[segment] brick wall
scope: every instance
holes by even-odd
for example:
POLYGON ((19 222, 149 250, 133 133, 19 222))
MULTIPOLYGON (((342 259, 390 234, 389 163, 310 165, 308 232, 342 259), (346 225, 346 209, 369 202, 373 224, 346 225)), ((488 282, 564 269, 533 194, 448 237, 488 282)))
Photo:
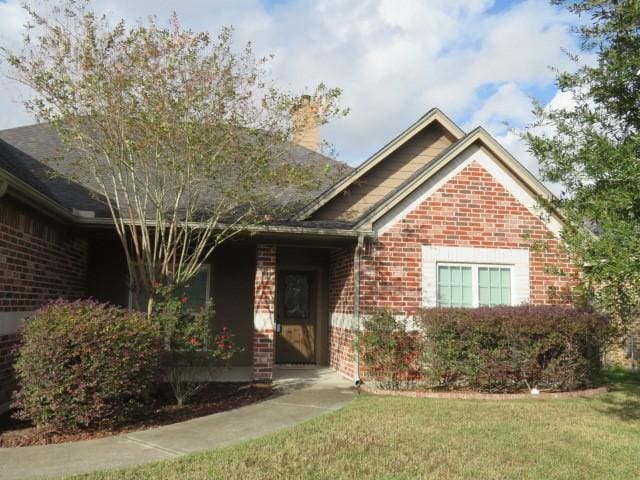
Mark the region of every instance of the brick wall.
POLYGON ((336 326, 331 326, 329 333, 329 365, 347 378, 354 378, 356 373, 355 370, 355 354, 353 350, 354 332, 352 329, 343 328, 336 326))
POLYGON ((258 245, 256 255, 256 266, 254 312, 253 366, 254 380, 267 381, 273 379, 273 370, 275 359, 275 335, 273 327, 274 323, 276 282, 276 247, 272 245, 258 245))
POLYGON ((78 298, 84 294, 87 259, 87 240, 75 236, 66 229, 41 216, 10 198, 5 196, 0 201, 0 408, 7 402, 14 385, 12 370, 12 351, 19 339, 17 319, 22 317, 21 312, 33 311, 47 301, 61 297, 70 298, 78 298))
POLYGON ((388 308, 399 314, 410 314, 422 305, 422 245, 530 249, 530 302, 536 304, 557 303, 575 281, 576 271, 559 244, 543 222, 516 199, 479 164, 473 161, 457 175, 378 238, 362 258, 361 267, 361 311, 368 314, 375 308, 388 308))
POLYGON ((353 341, 354 303, 354 281, 353 270, 354 248, 342 248, 332 250, 329 261, 329 291, 328 300, 330 322, 329 327, 329 365, 347 377, 353 378, 355 374, 355 360, 352 345, 353 341))
POLYGON ((354 292, 353 271, 353 266, 354 252, 353 248, 332 249, 329 260, 329 288, 328 303, 330 315, 337 314, 353 314, 353 296, 354 292))
POLYGON ((66 229, 43 218, 14 202, 4 198, 0 202, 0 312, 21 311, 32 311, 47 301, 61 297, 72 298, 80 297, 84 294, 87 262, 87 240, 73 235, 66 229))

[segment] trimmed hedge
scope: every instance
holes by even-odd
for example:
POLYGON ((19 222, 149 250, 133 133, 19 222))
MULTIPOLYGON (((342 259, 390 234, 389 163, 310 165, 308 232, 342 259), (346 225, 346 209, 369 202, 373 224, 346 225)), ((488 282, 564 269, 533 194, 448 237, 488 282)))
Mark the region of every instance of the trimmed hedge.
POLYGON ((545 306, 489 307, 472 309, 458 308, 437 308, 421 310, 417 318, 423 334, 423 367, 426 380, 446 388, 466 388, 486 392, 512 392, 533 388, 565 391, 592 386, 600 367, 601 352, 609 337, 610 327, 606 317, 566 306, 551 305, 545 306))
POLYGON ((23 333, 21 346, 15 367, 19 388, 13 403, 20 418, 29 419, 38 427, 65 431, 118 424, 132 418, 148 404, 151 390, 159 374, 162 343, 158 325, 141 314, 89 300, 70 302, 59 300, 41 308, 27 321, 23 333))

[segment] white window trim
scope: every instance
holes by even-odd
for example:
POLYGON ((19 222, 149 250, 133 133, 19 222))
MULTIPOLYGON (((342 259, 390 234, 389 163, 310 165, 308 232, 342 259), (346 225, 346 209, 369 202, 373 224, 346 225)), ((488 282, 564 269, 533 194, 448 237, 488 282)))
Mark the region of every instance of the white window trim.
MULTIPOLYGON (((209 301, 211 300, 211 266, 208 262, 200 266, 199 271, 206 270, 206 296, 207 294, 206 300, 209 301)), ((128 298, 128 309, 131 310, 133 309, 133 292, 129 289, 128 298)))
POLYGON ((496 264, 474 263, 441 262, 437 260, 436 265, 436 306, 437 304, 437 286, 438 280, 437 276, 438 274, 437 267, 442 266, 449 267, 453 266, 462 267, 467 267, 471 268, 471 277, 472 301, 471 307, 474 308, 479 307, 479 268, 498 268, 503 269, 508 268, 510 272, 511 306, 515 304, 513 303, 514 297, 513 293, 514 289, 514 264, 496 264))
POLYGON ((472 297, 474 306, 478 306, 477 267, 511 267, 511 296, 512 306, 529 302, 530 290, 529 253, 528 249, 510 249, 438 246, 424 245, 422 249, 422 303, 424 307, 437 307, 437 265, 455 265, 476 267, 472 274, 472 297))

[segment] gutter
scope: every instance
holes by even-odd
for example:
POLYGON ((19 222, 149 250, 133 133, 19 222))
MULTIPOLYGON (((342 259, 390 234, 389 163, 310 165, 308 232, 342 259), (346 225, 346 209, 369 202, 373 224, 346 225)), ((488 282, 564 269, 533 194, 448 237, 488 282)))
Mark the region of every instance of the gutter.
MULTIPOLYGON (((353 300, 354 303, 353 307, 355 320, 356 320, 356 331, 358 335, 361 330, 360 313, 360 262, 364 244, 364 235, 360 234, 358 237, 358 242, 354 252, 354 289, 353 300)), ((359 352, 356 348, 355 357, 355 361, 354 382, 357 388, 361 385, 360 373, 360 357, 359 352)))
POLYGON ((16 193, 18 198, 25 203, 39 212, 51 218, 65 223, 73 221, 73 215, 58 203, 5 170, 0 169, 0 190, 2 190, 0 197, 10 190, 16 193))
MULTIPOLYGON (((292 234, 308 234, 331 235, 341 237, 357 237, 362 234, 367 235, 373 235, 373 231, 365 230, 358 230, 334 228, 320 228, 296 226, 268 225, 258 225, 260 224, 241 227, 234 227, 241 232, 246 232, 254 234, 261 233, 292 234)), ((112 217, 90 218, 74 216, 73 220, 77 225, 85 227, 111 227, 114 223, 112 217)), ((192 228, 197 228, 203 224, 199 222, 188 222, 186 225, 192 228)), ((233 226, 222 223, 218 223, 218 228, 222 229, 233 228, 233 226)), ((154 226, 154 221, 147 221, 146 225, 154 226)), ((131 220, 124 219, 125 223, 130 224, 131 220)), ((134 223, 141 224, 138 219, 134 223)))

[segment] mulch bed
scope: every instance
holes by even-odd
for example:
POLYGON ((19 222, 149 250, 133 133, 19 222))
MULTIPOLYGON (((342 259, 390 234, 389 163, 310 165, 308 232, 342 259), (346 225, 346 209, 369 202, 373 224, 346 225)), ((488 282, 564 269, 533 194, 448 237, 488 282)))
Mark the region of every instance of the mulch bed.
POLYGON ((274 391, 271 385, 267 384, 239 383, 210 383, 197 393, 187 404, 180 407, 175 404, 175 400, 168 385, 161 386, 155 396, 155 404, 144 418, 140 418, 131 423, 113 428, 80 431, 71 433, 38 430, 28 422, 16 420, 11 417, 11 412, 7 412, 0 416, 0 448, 16 447, 60 443, 106 437, 134 431, 148 429, 234 409, 263 400, 273 395, 274 391))
POLYGON ((453 399, 476 400, 521 400, 552 399, 571 398, 588 397, 608 392, 608 387, 600 387, 581 390, 560 392, 541 392, 537 395, 533 395, 528 391, 520 393, 487 393, 472 391, 454 391, 418 390, 391 390, 379 389, 362 384, 361 389, 365 393, 403 397, 422 398, 453 399))

